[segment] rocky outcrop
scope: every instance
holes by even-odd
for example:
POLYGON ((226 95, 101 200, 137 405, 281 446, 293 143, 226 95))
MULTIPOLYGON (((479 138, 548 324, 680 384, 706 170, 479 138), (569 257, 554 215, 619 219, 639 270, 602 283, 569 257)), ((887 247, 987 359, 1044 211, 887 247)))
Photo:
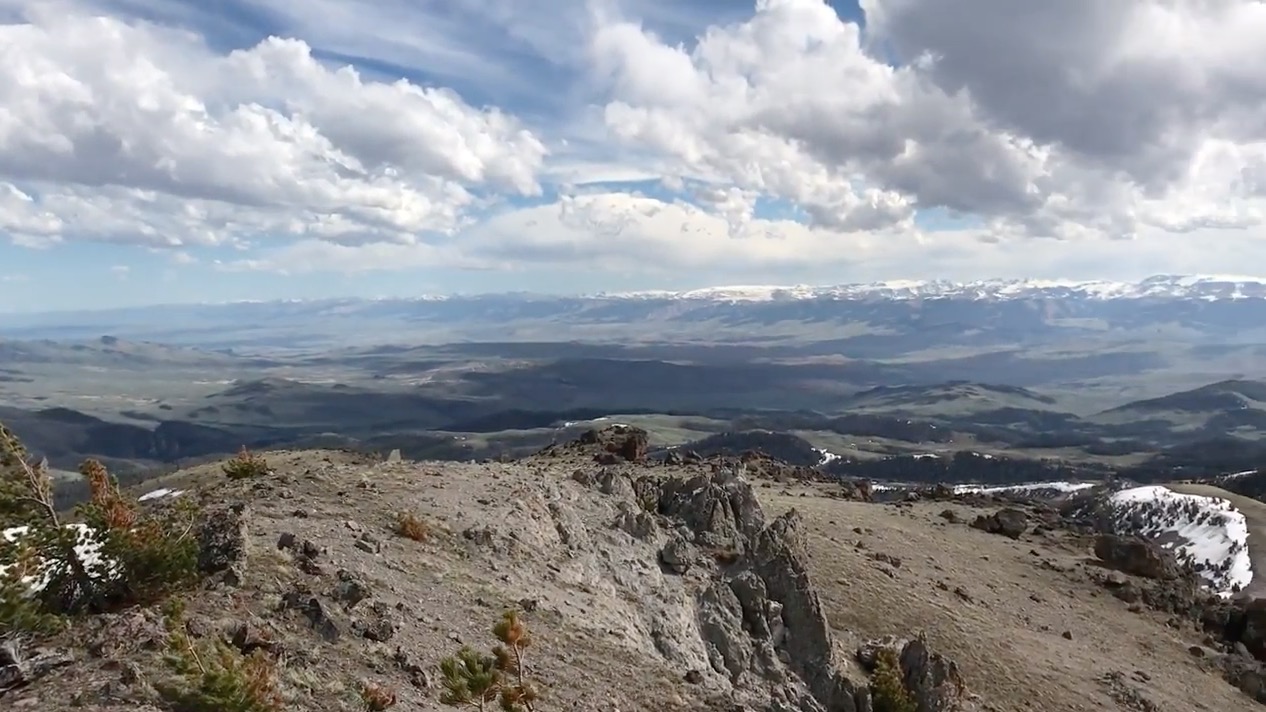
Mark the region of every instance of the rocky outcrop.
POLYGON ((598 445, 601 451, 594 458, 604 464, 613 464, 620 461, 635 462, 644 462, 649 445, 648 433, 642 429, 629 426, 616 425, 599 430, 587 430, 578 441, 583 445, 598 445))
POLYGON ((660 510, 681 521, 703 546, 726 546, 743 552, 733 564, 718 572, 698 597, 699 626, 712 668, 743 692, 768 694, 769 708, 796 709, 806 712, 831 711, 852 712, 857 710, 857 689, 832 666, 830 632, 817 594, 810 583, 798 514, 790 512, 763 527, 763 515, 749 484, 731 473, 721 473, 685 480, 671 480, 664 485, 660 510))
POLYGON ((1179 575, 1179 568, 1176 560, 1171 553, 1162 549, 1157 545, 1139 537, 1102 534, 1095 539, 1094 554, 1106 565, 1121 572, 1146 578, 1166 580, 1176 579, 1179 575))
POLYGON ((240 585, 242 578, 242 562, 245 556, 247 508, 243 503, 230 506, 214 507, 205 511, 198 528, 198 539, 199 545, 198 564, 200 572, 229 585, 240 585))
POLYGON ((1204 629, 1217 639, 1223 649, 1217 660, 1222 670, 1224 678, 1251 698, 1261 703, 1266 703, 1266 599, 1242 599, 1234 601, 1207 601, 1202 612, 1201 619, 1204 629))
MULTIPOLYGON (((858 712, 871 710, 869 691, 846 678, 832 663, 833 640, 821 602, 811 581, 800 516, 793 510, 767 523, 750 485, 730 469, 686 479, 670 479, 661 485, 657 511, 680 525, 660 553, 661 564, 683 573, 699 560, 688 555, 692 548, 734 551, 736 556, 719 565, 696 596, 698 628, 713 672, 725 677, 736 690, 738 704, 762 706, 766 709, 811 712, 858 712)), ((900 647, 904 678, 919 702, 919 712, 939 712, 956 708, 963 688, 955 665, 930 652, 921 638, 900 647)))
POLYGON ((567 443, 549 445, 538 453, 538 457, 560 457, 584 453, 600 464, 612 465, 624 462, 645 463, 649 447, 649 435, 644 429, 617 423, 600 429, 591 429, 584 432, 575 440, 567 443))
POLYGON ((869 641, 860 646, 855 654, 856 661, 868 672, 874 672, 881 650, 888 649, 895 653, 902 668, 903 682, 912 695, 920 712, 935 710, 952 710, 961 708, 966 693, 964 684, 957 665, 940 654, 930 651, 925 636, 920 635, 911 640, 890 636, 869 641))
POLYGON ((999 534, 1017 540, 1026 530, 1028 526, 1028 515, 1021 510, 1009 507, 987 515, 979 515, 970 526, 990 533, 999 534))
POLYGON ((699 475, 688 479, 673 478, 662 483, 658 499, 658 512, 679 521, 689 529, 698 544, 709 547, 729 549, 743 554, 764 527, 764 514, 749 484, 731 470, 723 470, 716 473, 699 475))

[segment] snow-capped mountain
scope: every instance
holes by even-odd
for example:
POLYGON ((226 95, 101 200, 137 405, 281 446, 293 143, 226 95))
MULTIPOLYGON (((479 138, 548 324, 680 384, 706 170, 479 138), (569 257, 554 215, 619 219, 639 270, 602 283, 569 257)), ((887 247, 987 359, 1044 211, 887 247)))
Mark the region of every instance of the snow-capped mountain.
POLYGON ((846 300, 897 300, 955 298, 990 300, 1054 299, 1076 297, 1101 300, 1120 299, 1188 299, 1213 300, 1266 299, 1266 278, 1223 276, 1187 276, 1159 275, 1137 282, 1050 280, 990 280, 969 282, 935 281, 894 281, 826 286, 724 286, 682 291, 647 291, 597 294, 595 298, 643 300, 678 300, 736 302, 761 302, 821 299, 846 300))
POLYGON ((1254 343, 1254 330, 1266 332, 1266 279, 1204 276, 1200 277, 1156 276, 1136 283, 1023 280, 961 283, 903 281, 832 286, 745 286, 573 296, 519 293, 371 299, 349 298, 177 305, 39 314, 0 314, 0 338, 73 340, 99 339, 104 333, 131 341, 222 347, 268 344, 284 347, 468 341, 674 342, 683 337, 692 342, 768 341, 794 335, 803 342, 826 341, 841 344, 838 352, 856 358, 886 358, 936 347, 989 348, 1121 340, 1157 337, 1212 348, 1218 344, 1254 343))

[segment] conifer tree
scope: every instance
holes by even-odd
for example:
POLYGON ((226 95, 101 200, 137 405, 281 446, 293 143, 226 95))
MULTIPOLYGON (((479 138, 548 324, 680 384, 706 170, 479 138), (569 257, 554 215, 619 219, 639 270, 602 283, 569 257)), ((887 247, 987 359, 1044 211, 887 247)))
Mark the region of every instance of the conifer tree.
POLYGON ((466 645, 454 656, 444 659, 441 664, 444 690, 440 698, 442 703, 451 706, 468 706, 482 711, 495 702, 503 712, 534 712, 539 696, 535 688, 525 679, 524 652, 531 642, 526 625, 514 611, 507 611, 493 629, 493 633, 501 643, 493 648, 490 655, 481 655, 466 645))
POLYGON ((44 632, 56 627, 61 616, 105 611, 119 606, 153 602, 196 578, 198 545, 192 533, 195 511, 191 502, 181 500, 157 512, 142 512, 136 501, 122 494, 116 480, 99 461, 86 460, 79 470, 92 491, 90 500, 76 509, 74 523, 64 522, 54 500, 52 482, 46 463, 34 461, 19 439, 0 423, 0 518, 19 525, 0 541, 0 633, 15 630, 44 632))
POLYGON ((870 687, 874 712, 916 712, 917 705, 913 696, 904 683, 900 661, 897 652, 889 648, 884 648, 877 653, 875 669, 870 682, 870 687))

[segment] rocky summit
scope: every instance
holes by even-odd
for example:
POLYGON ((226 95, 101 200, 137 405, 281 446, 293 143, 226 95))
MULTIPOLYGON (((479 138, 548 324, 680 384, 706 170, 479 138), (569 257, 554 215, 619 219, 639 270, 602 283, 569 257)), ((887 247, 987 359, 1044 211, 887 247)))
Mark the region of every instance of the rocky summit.
POLYGON ((198 504, 198 586, 180 594, 183 624, 173 627, 169 604, 142 605, 74 618, 70 629, 46 636, 6 634, 0 653, 0 706, 13 710, 194 711, 170 695, 173 640, 211 639, 233 656, 268 662, 277 710, 442 710, 452 680, 443 660, 466 646, 487 651, 496 643, 492 627, 510 610, 531 634, 521 665, 539 694, 528 710, 910 712, 1057 710, 1247 710, 1266 700, 1266 609, 1255 599, 1217 597, 1151 541, 1105 531, 1058 502, 931 489, 887 502, 870 501, 857 484, 789 477, 763 459, 649 458, 645 432, 614 427, 512 462, 415 462, 335 451, 264 452, 268 468, 229 479, 218 463, 192 468, 145 485, 141 507, 159 510, 182 501, 198 504))

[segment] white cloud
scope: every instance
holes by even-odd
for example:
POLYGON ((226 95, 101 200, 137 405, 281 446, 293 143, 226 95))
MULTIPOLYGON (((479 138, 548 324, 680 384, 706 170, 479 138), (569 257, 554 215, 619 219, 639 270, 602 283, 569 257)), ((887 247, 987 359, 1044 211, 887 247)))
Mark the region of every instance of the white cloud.
POLYGON ((1060 238, 1129 236, 1146 226, 1185 230, 1203 226, 1259 226, 1262 212, 1261 174, 1266 135, 1266 46, 1255 39, 1266 33, 1266 6, 1258 2, 1149 0, 1128 3, 1070 2, 1055 6, 994 0, 947 4, 929 0, 867 0, 868 37, 820 0, 759 0, 754 16, 744 22, 710 28, 693 48, 665 44, 633 21, 611 20, 598 28, 591 43, 596 69, 607 80, 614 98, 606 105, 606 125, 622 140, 675 159, 681 171, 796 202, 823 227, 847 229, 899 225, 917 209, 942 208, 974 214, 1003 230, 1060 238), (883 47, 893 47, 909 62, 896 69, 874 57, 883 47))
POLYGON ((265 17, 280 36, 226 45, 223 32, 248 37, 250 23, 212 16, 184 0, 0 0, 0 12, 20 10, 25 20, 0 27, 0 233, 26 247, 65 247, 83 239, 166 249, 175 265, 208 263, 222 270, 351 273, 385 269, 523 270, 564 267, 653 275, 658 281, 704 272, 734 279, 778 274, 794 280, 898 277, 1113 276, 1102 271, 1241 271, 1245 259, 1266 259, 1266 43, 1266 5, 1248 0, 1070 0, 1051 6, 1007 0, 862 0, 866 26, 840 16, 823 0, 753 0, 746 12, 654 0, 565 0, 549 7, 506 1, 243 0, 242 8, 265 17), (973 227, 930 231, 927 220, 947 214, 973 227), (145 23, 118 14, 126 7, 171 24, 145 23), (359 70, 317 57, 369 58, 359 70))
MULTIPOLYGON (((219 265, 222 270, 300 274, 314 272, 356 273, 452 268, 512 273, 556 269, 572 275, 571 281, 553 288, 562 291, 593 291, 605 289, 605 274, 654 283, 700 286, 721 282, 831 283, 893 279, 973 280, 986 277, 1029 278, 1141 279, 1154 274, 1196 273, 1219 274, 1243 273, 1244 255, 1260 253, 1260 237, 1249 232, 1202 228, 1180 235, 1149 227, 1134 239, 1101 242, 1092 249, 1068 249, 1069 242, 1000 234, 983 229, 928 232, 900 229, 847 233, 811 228, 791 220, 748 219, 738 231, 722 216, 684 201, 668 202, 616 191, 579 194, 555 203, 501 213, 463 234, 459 240, 440 246, 425 244, 380 244, 351 247, 312 239, 219 265)), ((496 290, 513 289, 511 282, 497 284, 496 290)))
POLYGON ((499 109, 474 109, 448 90, 366 80, 350 67, 331 69, 317 62, 303 40, 271 38, 227 55, 214 53, 196 36, 172 29, 110 18, 46 12, 23 24, 0 26, 0 151, 4 156, 0 179, 0 228, 31 240, 73 235, 171 245, 219 244, 268 234, 318 236, 326 239, 411 241, 424 231, 450 231, 464 224, 466 211, 480 203, 476 188, 530 196, 541 190, 535 176, 547 151, 540 140, 499 109))

